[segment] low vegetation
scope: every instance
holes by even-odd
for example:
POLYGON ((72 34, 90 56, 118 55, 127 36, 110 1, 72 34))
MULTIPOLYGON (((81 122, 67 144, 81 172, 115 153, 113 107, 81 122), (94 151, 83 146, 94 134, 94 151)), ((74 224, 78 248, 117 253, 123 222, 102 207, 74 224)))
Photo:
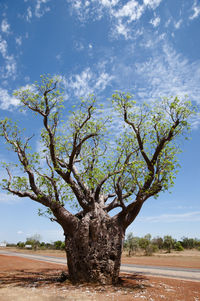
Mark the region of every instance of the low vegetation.
POLYGON ((132 233, 129 233, 126 238, 124 242, 124 250, 127 252, 129 256, 134 255, 141 252, 142 251, 144 255, 149 256, 156 252, 160 250, 164 250, 169 253, 173 250, 178 251, 182 251, 185 249, 191 249, 195 248, 199 250, 200 250, 200 239, 194 238, 183 237, 178 241, 171 236, 167 235, 163 237, 158 236, 154 238, 152 238, 150 234, 148 234, 143 237, 139 237, 135 236, 134 237, 132 233))
MULTIPOLYGON (((130 256, 138 254, 142 254, 148 256, 152 255, 153 253, 161 251, 165 251, 169 254, 172 250, 177 251, 181 251, 191 249, 196 249, 200 251, 200 239, 194 238, 183 237, 179 240, 174 239, 172 236, 168 235, 161 237, 158 236, 153 238, 152 239, 151 234, 147 234, 143 237, 138 237, 133 235, 133 233, 129 233, 126 238, 124 242, 124 251, 130 256)), ((28 248, 34 250, 65 250, 65 245, 64 241, 59 240, 49 243, 41 242, 41 236, 36 234, 34 236, 27 238, 25 242, 20 241, 16 244, 7 244, 7 246, 16 247, 22 249, 28 248)))

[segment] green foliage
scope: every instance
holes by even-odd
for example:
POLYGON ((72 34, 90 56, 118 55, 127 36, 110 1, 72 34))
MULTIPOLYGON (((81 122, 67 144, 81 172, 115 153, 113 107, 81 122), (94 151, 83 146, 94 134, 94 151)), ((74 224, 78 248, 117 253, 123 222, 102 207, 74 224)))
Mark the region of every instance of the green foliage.
POLYGON ((164 236, 163 246, 167 251, 169 254, 174 246, 175 241, 174 240, 170 235, 166 235, 167 236, 164 236))
POLYGON ((113 95, 113 102, 115 107, 118 111, 120 116, 123 116, 127 124, 124 135, 123 142, 126 149, 130 147, 138 148, 138 134, 141 141, 141 151, 135 152, 134 155, 134 159, 131 168, 127 171, 133 176, 133 180, 136 186, 142 187, 142 184, 152 179, 152 172, 154 176, 151 187, 149 190, 149 194, 157 195, 156 190, 167 190, 174 185, 174 181, 179 165, 177 161, 177 154, 179 154, 181 150, 178 146, 174 144, 174 138, 186 133, 190 128, 188 118, 195 113, 195 109, 192 106, 191 102, 187 100, 183 101, 177 97, 169 99, 165 98, 159 101, 150 104, 144 103, 138 106, 135 102, 132 95, 118 92, 113 95), (162 188, 158 189, 161 183, 162 188), (164 147, 161 149, 161 144, 164 147))
POLYGON ((142 238, 140 238, 139 242, 139 246, 145 251, 145 255, 147 256, 151 256, 152 254, 158 250, 157 246, 151 242, 151 236, 152 235, 148 234, 146 235, 142 238))
POLYGON ((175 241, 174 248, 177 252, 178 251, 183 251, 184 249, 180 241, 177 241, 176 243, 175 241))
POLYGON ((55 249, 60 250, 64 250, 65 246, 65 243, 59 240, 57 241, 55 241, 53 245, 54 245, 55 249))
MULTIPOLYGON (((0 122, 0 135, 4 137, 11 150, 15 152, 18 158, 19 164, 11 167, 17 169, 17 175, 12 176, 10 165, 4 164, 8 174, 8 179, 3 179, 2 188, 21 197, 28 197, 46 206, 45 210, 39 210, 39 215, 46 215, 53 221, 52 212, 53 204, 57 203, 62 206, 66 204, 78 210, 86 204, 90 206, 91 198, 100 203, 100 199, 104 198, 106 201, 112 194, 117 200, 114 209, 118 206, 124 209, 126 202, 133 201, 143 202, 151 196, 156 197, 160 191, 168 190, 173 184, 179 165, 176 159, 181 150, 173 141, 186 133, 190 128, 188 119, 194 114, 194 109, 188 100, 181 100, 177 97, 169 99, 165 98, 154 103, 142 103, 137 104, 132 95, 124 93, 117 92, 112 96, 113 110, 117 110, 119 120, 123 122, 124 126, 114 130, 115 124, 112 118, 106 114, 104 109, 96 103, 95 97, 91 95, 86 99, 81 99, 80 105, 72 106, 72 111, 70 117, 63 106, 64 96, 60 79, 47 75, 41 77, 40 83, 15 91, 14 95, 19 99, 23 110, 29 110, 41 117, 44 126, 40 134, 41 151, 35 152, 29 146, 31 137, 27 138, 14 122, 6 118, 0 122)), ((146 237, 140 243, 145 250, 149 244, 150 238, 146 237)))
POLYGON ((39 240, 35 239, 31 237, 26 239, 26 242, 18 242, 16 246, 19 248, 25 248, 26 245, 31 245, 32 249, 36 250, 37 249, 43 250, 47 249, 58 250, 65 250, 65 242, 59 241, 57 241, 50 243, 41 242, 40 244, 39 240))
POLYGON ((20 242, 17 243, 17 247, 20 248, 24 248, 25 247, 25 243, 20 241, 20 242))
POLYGON ((157 238, 153 238, 152 243, 153 244, 157 246, 159 250, 163 249, 163 238, 161 237, 155 237, 157 238))
POLYGON ((131 233, 129 233, 126 238, 125 242, 124 243, 124 248, 129 252, 129 256, 133 255, 140 251, 140 249, 144 250, 144 254, 148 256, 153 254, 155 252, 162 250, 166 250, 170 253, 172 250, 179 251, 184 251, 184 249, 189 249, 196 248, 198 251, 200 247, 200 239, 194 238, 183 237, 182 240, 178 241, 171 236, 167 235, 162 238, 163 237, 157 237, 153 238, 152 239, 150 234, 148 234, 143 237, 136 237, 131 233))
POLYGON ((139 247, 139 239, 138 237, 134 237, 132 233, 129 233, 127 236, 127 237, 124 244, 124 248, 128 251, 128 255, 131 256, 131 255, 136 253, 138 251, 139 247))
POLYGON ((194 238, 182 237, 181 244, 184 248, 189 249, 196 248, 200 247, 200 240, 196 238, 194 238))

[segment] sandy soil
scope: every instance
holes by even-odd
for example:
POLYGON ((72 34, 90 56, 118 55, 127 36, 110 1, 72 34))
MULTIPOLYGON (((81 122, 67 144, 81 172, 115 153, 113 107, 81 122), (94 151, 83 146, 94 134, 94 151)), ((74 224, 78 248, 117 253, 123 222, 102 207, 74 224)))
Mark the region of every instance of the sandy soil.
POLYGON ((45 301, 84 300, 107 301, 107 300, 124 301, 138 300, 159 301, 163 300, 174 301, 200 301, 200 282, 184 281, 172 279, 135 275, 121 274, 121 283, 116 286, 107 286, 77 285, 72 285, 68 280, 62 283, 58 281, 62 272, 62 268, 58 265, 40 262, 22 258, 0 255, 0 301, 22 301, 26 300, 33 301, 45 301))

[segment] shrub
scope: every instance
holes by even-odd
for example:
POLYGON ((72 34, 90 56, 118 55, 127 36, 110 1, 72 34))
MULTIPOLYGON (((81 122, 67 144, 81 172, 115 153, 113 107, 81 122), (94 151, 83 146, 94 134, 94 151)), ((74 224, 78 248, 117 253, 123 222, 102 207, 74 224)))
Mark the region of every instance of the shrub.
POLYGON ((176 242, 174 245, 174 249, 177 251, 183 251, 184 249, 181 243, 182 242, 177 241, 179 242, 176 242))

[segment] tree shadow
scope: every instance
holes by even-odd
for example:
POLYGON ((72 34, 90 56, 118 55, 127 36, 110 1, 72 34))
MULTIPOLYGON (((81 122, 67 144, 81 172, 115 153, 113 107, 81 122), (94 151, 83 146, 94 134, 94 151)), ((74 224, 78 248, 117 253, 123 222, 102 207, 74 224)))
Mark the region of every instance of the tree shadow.
POLYGON ((2 288, 8 285, 10 285, 20 287, 40 287, 51 284, 56 283, 62 282, 61 280, 61 276, 64 272, 62 270, 48 269, 42 269, 38 272, 29 270, 15 270, 11 272, 7 272, 1 273, 0 278, 0 288, 2 288))
POLYGON ((149 281, 148 277, 145 276, 138 273, 132 273, 130 274, 120 274, 119 281, 120 282, 116 285, 119 287, 133 290, 134 289, 141 289, 143 290, 149 287, 150 287, 149 282, 149 281))
POLYGON ((0 273, 0 289, 6 287, 6 286, 11 287, 33 288, 56 287, 60 287, 71 288, 75 287, 90 288, 93 292, 93 290, 98 292, 113 291, 123 290, 128 291, 138 290, 142 291, 150 287, 149 282, 147 277, 137 273, 133 274, 125 274, 121 273, 119 278, 119 282, 114 285, 102 285, 90 284, 86 283, 78 284, 73 285, 68 279, 68 274, 62 270, 48 269, 42 269, 39 271, 24 270, 18 269, 11 272, 4 272, 0 273))

